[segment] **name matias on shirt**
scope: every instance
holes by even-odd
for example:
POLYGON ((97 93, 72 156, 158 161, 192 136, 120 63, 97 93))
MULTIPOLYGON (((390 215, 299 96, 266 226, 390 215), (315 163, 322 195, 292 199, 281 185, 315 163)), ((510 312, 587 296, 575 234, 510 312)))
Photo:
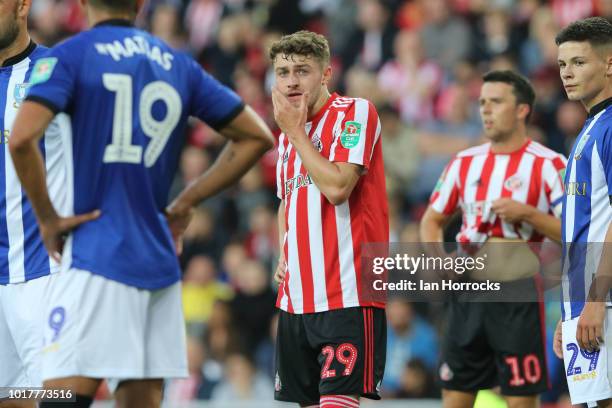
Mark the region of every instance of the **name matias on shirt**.
POLYGON ((130 58, 136 55, 145 55, 151 60, 159 64, 163 68, 168 71, 172 68, 172 61, 174 57, 170 52, 162 52, 158 46, 152 45, 143 37, 139 36, 125 37, 122 41, 116 40, 111 43, 96 43, 95 46, 97 52, 102 55, 110 55, 115 61, 119 61, 123 58, 130 58))

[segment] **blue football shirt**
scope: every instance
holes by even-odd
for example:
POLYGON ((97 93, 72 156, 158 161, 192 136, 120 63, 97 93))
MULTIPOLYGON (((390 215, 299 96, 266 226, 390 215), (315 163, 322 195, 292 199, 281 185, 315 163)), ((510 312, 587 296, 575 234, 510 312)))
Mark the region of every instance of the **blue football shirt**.
POLYGON ((563 273, 562 280, 563 300, 562 305, 563 319, 568 320, 579 316, 582 310, 601 257, 601 251, 609 225, 612 220, 612 97, 592 108, 582 130, 577 138, 568 161, 565 177, 565 192, 562 216, 562 240, 564 244, 563 273))
MULTIPOLYGON (((25 50, 17 55, 6 60, 0 68, 0 195, 0 285, 19 283, 47 275, 58 270, 59 266, 49 257, 41 239, 33 210, 19 182, 8 148, 8 143, 18 108, 25 98, 28 85, 27 79, 36 61, 48 50, 31 42, 25 50)), ((45 161, 48 187, 51 199, 61 213, 65 193, 63 189, 65 172, 61 146, 62 142, 59 126, 60 118, 57 118, 48 128, 40 143, 41 150, 45 161)))
POLYGON ((26 99, 44 104, 55 112, 65 112, 70 118, 69 141, 65 156, 71 164, 66 185, 68 190, 71 213, 78 214, 100 209, 102 213, 99 219, 82 225, 69 236, 63 254, 62 269, 75 268, 85 270, 128 285, 151 290, 165 287, 180 280, 180 272, 170 232, 163 211, 167 204, 170 187, 184 142, 188 116, 195 116, 218 130, 232 120, 245 107, 240 98, 209 75, 190 57, 174 50, 157 38, 123 20, 108 20, 52 48, 46 57, 38 61, 30 77, 31 86, 26 99))

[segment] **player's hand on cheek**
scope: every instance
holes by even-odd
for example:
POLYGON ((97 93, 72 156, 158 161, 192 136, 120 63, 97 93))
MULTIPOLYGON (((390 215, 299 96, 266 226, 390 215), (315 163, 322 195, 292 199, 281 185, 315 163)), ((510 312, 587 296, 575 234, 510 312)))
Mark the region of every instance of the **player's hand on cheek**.
POLYGON ((293 106, 287 98, 275 87, 272 88, 272 98, 274 109, 274 114, 275 120, 280 129, 289 137, 290 141, 297 136, 304 132, 304 128, 307 119, 308 105, 308 91, 301 95, 300 104, 298 107, 293 106))
POLYGON ((576 336, 578 344, 580 348, 589 351, 594 351, 599 350, 599 346, 603 343, 603 324, 606 313, 605 302, 586 302, 578 321, 576 336))
POLYGON ((99 209, 91 212, 83 214, 67 217, 54 217, 40 222, 40 233, 44 244, 50 256, 57 262, 61 262, 61 256, 63 252, 63 249, 68 233, 84 223, 97 219, 101 213, 99 209))

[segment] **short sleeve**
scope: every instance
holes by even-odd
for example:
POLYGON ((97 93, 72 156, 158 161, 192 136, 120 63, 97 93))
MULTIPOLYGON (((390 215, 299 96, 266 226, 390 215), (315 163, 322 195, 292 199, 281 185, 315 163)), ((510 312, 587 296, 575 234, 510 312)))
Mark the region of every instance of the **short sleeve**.
POLYGON ((191 68, 192 100, 190 115, 197 117, 213 128, 217 130, 221 129, 229 123, 243 110, 245 105, 237 94, 207 73, 194 61, 190 59, 191 68))
POLYGON ((55 113, 65 111, 71 103, 78 75, 77 70, 78 65, 72 56, 80 54, 74 45, 75 43, 67 42, 50 49, 46 55, 35 62, 29 77, 28 81, 30 85, 27 95, 26 100, 37 102, 46 106, 55 113))
POLYGON ((369 101, 362 99, 356 99, 352 106, 350 107, 340 128, 335 137, 330 154, 330 161, 335 162, 346 162, 361 165, 368 170, 371 161, 374 148, 380 137, 381 127, 380 121, 375 108, 369 101))
POLYGON ((551 160, 547 160, 542 168, 545 191, 550 207, 552 213, 557 217, 561 217, 562 209, 562 205, 564 194, 564 181, 567 162, 566 157, 559 155, 551 160))
POLYGON ((438 212, 446 215, 450 215, 455 211, 459 204, 460 193, 458 181, 459 179, 459 169, 461 161, 460 158, 456 158, 447 165, 439 179, 430 198, 430 204, 431 208, 438 212))

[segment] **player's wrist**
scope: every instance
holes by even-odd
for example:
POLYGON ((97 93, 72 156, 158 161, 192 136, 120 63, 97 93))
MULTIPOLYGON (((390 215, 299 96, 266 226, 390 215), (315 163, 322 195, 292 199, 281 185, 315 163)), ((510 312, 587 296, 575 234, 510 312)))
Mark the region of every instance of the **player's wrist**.
POLYGON ((533 222, 538 210, 534 207, 529 205, 523 204, 523 212, 520 217, 521 221, 527 222, 529 223, 533 223, 533 222))
POLYGON ((193 202, 189 199, 186 194, 178 197, 166 208, 166 214, 172 214, 183 215, 187 214, 191 211, 194 206, 193 202))

